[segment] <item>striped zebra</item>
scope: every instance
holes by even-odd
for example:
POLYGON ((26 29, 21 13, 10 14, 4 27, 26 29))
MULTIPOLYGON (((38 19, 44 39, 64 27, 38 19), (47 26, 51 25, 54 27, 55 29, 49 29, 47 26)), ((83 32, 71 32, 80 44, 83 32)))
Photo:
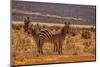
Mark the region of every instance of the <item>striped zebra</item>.
POLYGON ((31 34, 35 41, 37 46, 37 50, 39 54, 43 54, 43 45, 44 43, 49 41, 50 42, 53 40, 51 39, 52 37, 51 33, 46 29, 42 29, 44 30, 40 29, 39 25, 38 28, 34 29, 31 27, 33 26, 32 23, 30 27, 29 25, 28 32, 27 30, 28 34, 31 34))
POLYGON ((43 54, 43 45, 44 43, 49 41, 50 42, 54 44, 54 48, 53 51, 59 53, 57 54, 62 54, 62 49, 64 38, 65 40, 66 33, 68 33, 68 27, 65 23, 65 25, 61 30, 59 33, 55 34, 53 34, 49 31, 44 29, 45 30, 41 30, 38 32, 37 33, 36 29, 32 29, 32 24, 30 27, 28 31, 28 33, 32 35, 37 45, 37 50, 39 54, 43 54))
POLYGON ((52 51, 57 52, 59 53, 57 54, 62 54, 62 49, 63 43, 65 39, 67 33, 68 35, 69 31, 69 21, 67 24, 65 21, 65 24, 63 28, 62 28, 60 32, 53 35, 52 36, 52 40, 54 44, 54 50, 52 51))

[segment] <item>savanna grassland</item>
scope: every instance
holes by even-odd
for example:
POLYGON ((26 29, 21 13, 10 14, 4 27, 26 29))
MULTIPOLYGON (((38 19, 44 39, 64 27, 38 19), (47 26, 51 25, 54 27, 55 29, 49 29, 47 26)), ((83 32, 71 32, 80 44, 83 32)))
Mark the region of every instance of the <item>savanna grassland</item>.
MULTIPOLYGON (((12 24, 12 33, 11 37, 12 43, 12 51, 11 49, 12 55, 12 65, 20 65, 35 64, 39 64, 54 63, 69 62, 86 61, 94 61, 96 60, 95 49, 96 51, 96 34, 95 29, 96 31, 95 27, 91 27, 89 28, 85 27, 81 27, 75 26, 77 27, 70 26, 69 31, 71 32, 67 34, 66 33, 65 41, 64 39, 63 46, 63 54, 59 55, 59 54, 53 52, 53 47, 54 45, 49 42, 44 44, 43 49, 44 54, 42 55, 37 55, 37 47, 33 37, 30 35, 29 35, 25 32, 24 32, 23 28, 23 24, 12 24)), ((51 25, 53 26, 47 25, 40 25, 41 29, 46 29, 50 30, 52 34, 54 34, 58 32, 59 32, 62 27, 63 26, 51 25)), ((37 28, 36 25, 33 25, 33 29, 36 29, 37 28)))

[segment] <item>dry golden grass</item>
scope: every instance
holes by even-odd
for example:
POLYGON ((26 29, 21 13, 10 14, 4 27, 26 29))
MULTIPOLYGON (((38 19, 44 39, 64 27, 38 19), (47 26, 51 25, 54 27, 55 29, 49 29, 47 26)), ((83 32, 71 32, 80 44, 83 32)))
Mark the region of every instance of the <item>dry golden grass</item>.
MULTIPOLYGON (((83 29, 75 28, 73 28, 75 29, 71 31, 74 33, 67 34, 65 40, 64 39, 63 50, 63 54, 61 55, 59 55, 53 52, 53 44, 49 43, 49 42, 44 44, 43 48, 44 54, 42 55, 37 55, 37 47, 33 37, 32 36, 27 34, 28 33, 23 32, 23 30, 22 26, 17 24, 18 25, 13 25, 12 28, 13 26, 12 33, 12 65, 19 65, 34 64, 40 64, 53 63, 68 62, 86 61, 89 61, 96 60, 95 57, 95 31, 91 31, 91 29, 86 30, 84 31, 89 31, 87 32, 91 34, 89 34, 90 36, 91 37, 86 39, 82 37, 82 33, 84 32, 83 29), (79 30, 74 30, 77 29, 79 30)), ((55 30, 56 27, 56 26, 54 27, 52 25, 51 29, 50 26, 45 26, 49 29, 53 30, 53 29, 56 31, 54 31, 52 32, 58 31, 56 30, 55 30)), ((58 28, 60 29, 62 27, 57 27, 58 28)))

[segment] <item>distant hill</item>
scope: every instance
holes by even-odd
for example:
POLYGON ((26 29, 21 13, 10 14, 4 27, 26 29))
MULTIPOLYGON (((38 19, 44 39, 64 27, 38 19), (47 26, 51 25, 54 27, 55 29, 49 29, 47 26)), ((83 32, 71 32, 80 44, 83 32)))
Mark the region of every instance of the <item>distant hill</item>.
POLYGON ((69 22, 73 24, 82 24, 95 25, 96 21, 96 17, 95 19, 96 13, 96 7, 93 5, 83 5, 85 6, 81 5, 67 4, 48 3, 36 2, 19 1, 18 1, 12 1, 12 20, 21 21, 23 21, 26 16, 27 16, 31 17, 31 21, 40 22, 58 23, 69 22))

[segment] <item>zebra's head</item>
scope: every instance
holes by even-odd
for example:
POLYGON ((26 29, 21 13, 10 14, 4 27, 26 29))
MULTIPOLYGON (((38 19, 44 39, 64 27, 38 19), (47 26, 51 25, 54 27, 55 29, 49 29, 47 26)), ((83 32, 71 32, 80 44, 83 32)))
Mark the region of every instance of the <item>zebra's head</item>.
POLYGON ((63 35, 64 34, 69 33, 69 23, 70 25, 69 21, 67 24, 65 21, 65 24, 61 31, 63 35))
POLYGON ((32 23, 28 28, 28 34, 36 35, 39 34, 39 33, 41 29, 39 25, 38 24, 34 25, 34 28, 32 23))
POLYGON ((36 33, 35 29, 33 29, 33 24, 31 24, 28 29, 28 34, 35 35, 36 33))

